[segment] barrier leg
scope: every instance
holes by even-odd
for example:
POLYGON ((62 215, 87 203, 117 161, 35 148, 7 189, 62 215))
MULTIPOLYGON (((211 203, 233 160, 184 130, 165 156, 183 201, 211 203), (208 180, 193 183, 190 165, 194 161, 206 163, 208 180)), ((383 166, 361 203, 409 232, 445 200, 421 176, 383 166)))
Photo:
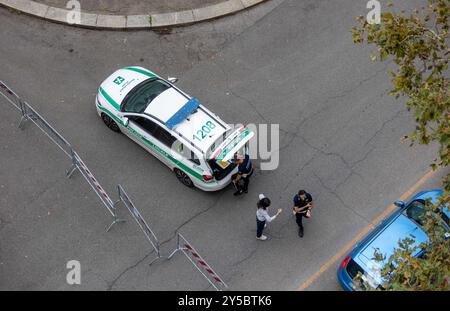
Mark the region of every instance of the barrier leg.
POLYGON ((158 253, 158 256, 152 260, 149 264, 150 267, 154 262, 155 262, 160 259, 161 259, 161 257, 158 253))
POLYGON ((77 168, 75 164, 71 164, 73 165, 67 170, 66 171, 66 176, 67 178, 71 178, 71 176, 72 176, 74 172, 77 168))
POLYGON ((106 228, 106 232, 109 232, 110 230, 115 224, 125 222, 125 220, 117 218, 117 216, 115 216, 113 222, 106 228))
POLYGON ((24 129, 24 125, 30 118, 30 117, 27 111, 26 105, 20 98, 19 100, 19 104, 21 112, 22 117, 21 118, 18 128, 22 130, 24 129))
POLYGON ((111 210, 114 218, 113 222, 106 228, 106 232, 109 232, 112 227, 116 224, 118 223, 127 222, 123 219, 121 219, 117 217, 117 210, 116 206, 121 202, 120 196, 119 195, 119 200, 114 203, 111 210))
POLYGON ((71 149, 71 157, 72 163, 71 167, 67 170, 66 171, 66 176, 67 178, 71 178, 72 175, 77 168, 77 162, 73 149, 71 149))
POLYGON ((24 129, 24 126, 27 121, 28 121, 29 117, 25 114, 23 114, 20 121, 18 128, 22 130, 24 129))
POLYGON ((180 247, 180 241, 179 234, 177 234, 177 245, 175 250, 169 255, 167 259, 170 260, 177 252, 183 250, 180 247))

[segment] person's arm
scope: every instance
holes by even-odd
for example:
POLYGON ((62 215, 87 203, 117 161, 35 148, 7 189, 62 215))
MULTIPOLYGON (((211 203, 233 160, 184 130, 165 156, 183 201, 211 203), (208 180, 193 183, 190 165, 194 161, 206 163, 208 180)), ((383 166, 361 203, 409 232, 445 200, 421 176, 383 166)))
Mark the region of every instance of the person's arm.
POLYGON ((302 212, 306 210, 310 207, 308 203, 306 206, 299 208, 298 207, 298 212, 302 212))
POLYGON ((307 205, 303 207, 299 207, 299 205, 295 205, 300 203, 296 201, 294 201, 294 202, 294 208, 293 208, 296 213, 303 212, 307 207, 308 209, 308 205, 307 205))
POLYGON ((276 218, 282 211, 282 209, 278 209, 277 213, 273 216, 272 217, 266 212, 268 211, 264 211, 264 217, 266 221, 267 222, 269 223, 275 219, 276 219, 276 218))
POLYGON ((313 199, 311 195, 308 195, 310 200, 310 201, 307 205, 310 210, 312 210, 313 206, 313 199))
POLYGON ((235 177, 235 182, 238 182, 242 177, 242 173, 240 172, 238 172, 236 178, 235 177))

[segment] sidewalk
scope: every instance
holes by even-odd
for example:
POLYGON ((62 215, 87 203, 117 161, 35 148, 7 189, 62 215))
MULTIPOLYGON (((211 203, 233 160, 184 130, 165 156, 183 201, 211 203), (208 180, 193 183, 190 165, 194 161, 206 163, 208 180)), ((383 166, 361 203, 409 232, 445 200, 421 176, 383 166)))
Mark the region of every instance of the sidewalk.
POLYGON ((80 0, 81 13, 79 23, 73 24, 67 16, 73 16, 72 7, 65 8, 69 1, 63 0, 0 0, 0 6, 4 6, 26 14, 52 21, 69 25, 97 29, 139 29, 178 26, 200 22, 235 13, 268 0, 161 0, 157 1, 133 0, 98 0, 94 1, 80 0))

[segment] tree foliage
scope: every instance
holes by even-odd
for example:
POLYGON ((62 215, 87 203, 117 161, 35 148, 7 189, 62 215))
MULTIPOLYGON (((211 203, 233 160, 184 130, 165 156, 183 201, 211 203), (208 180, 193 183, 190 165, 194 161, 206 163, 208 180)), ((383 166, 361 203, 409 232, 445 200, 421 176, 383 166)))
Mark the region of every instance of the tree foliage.
MULTIPOLYGON (((358 17, 358 25, 352 28, 353 43, 373 45, 377 51, 371 55, 372 61, 381 61, 392 60, 396 68, 390 72, 392 79, 391 95, 405 99, 407 109, 413 112, 416 123, 414 131, 403 139, 415 143, 429 145, 432 141, 439 144, 438 154, 432 165, 433 169, 440 167, 448 167, 450 163, 450 88, 448 66, 450 56, 449 39, 449 26, 450 0, 428 0, 426 6, 408 13, 404 11, 397 12, 391 3, 386 6, 392 12, 382 12, 380 24, 371 24, 362 16, 358 17)), ((412 246, 414 241, 407 239, 399 242, 399 246, 391 258, 383 258, 382 254, 375 254, 375 258, 384 263, 381 274, 390 281, 382 286, 388 290, 450 290, 450 240, 443 238, 441 212, 444 207, 450 203, 450 174, 443 179, 444 193, 439 204, 427 204, 426 222, 424 229, 429 236, 429 243, 418 246, 425 250, 425 256, 419 258, 412 256, 417 249, 412 246)))

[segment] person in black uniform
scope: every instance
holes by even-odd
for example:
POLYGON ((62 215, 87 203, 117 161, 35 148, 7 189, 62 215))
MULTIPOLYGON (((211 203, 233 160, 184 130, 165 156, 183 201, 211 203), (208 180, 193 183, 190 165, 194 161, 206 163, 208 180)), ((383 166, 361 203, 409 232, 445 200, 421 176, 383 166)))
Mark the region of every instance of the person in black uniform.
POLYGON ((304 190, 301 190, 294 196, 293 201, 294 203, 293 212, 296 218, 296 222, 299 228, 299 232, 298 233, 300 237, 304 237, 304 230, 302 222, 302 218, 305 217, 305 218, 309 218, 311 214, 311 210, 313 207, 312 202, 313 200, 311 195, 304 190))
POLYGON ((233 162, 238 165, 238 172, 232 175, 232 181, 235 186, 236 190, 234 194, 236 196, 240 195, 243 193, 247 193, 250 180, 250 178, 253 174, 253 170, 252 163, 248 154, 244 155, 237 153, 233 157, 233 162))

